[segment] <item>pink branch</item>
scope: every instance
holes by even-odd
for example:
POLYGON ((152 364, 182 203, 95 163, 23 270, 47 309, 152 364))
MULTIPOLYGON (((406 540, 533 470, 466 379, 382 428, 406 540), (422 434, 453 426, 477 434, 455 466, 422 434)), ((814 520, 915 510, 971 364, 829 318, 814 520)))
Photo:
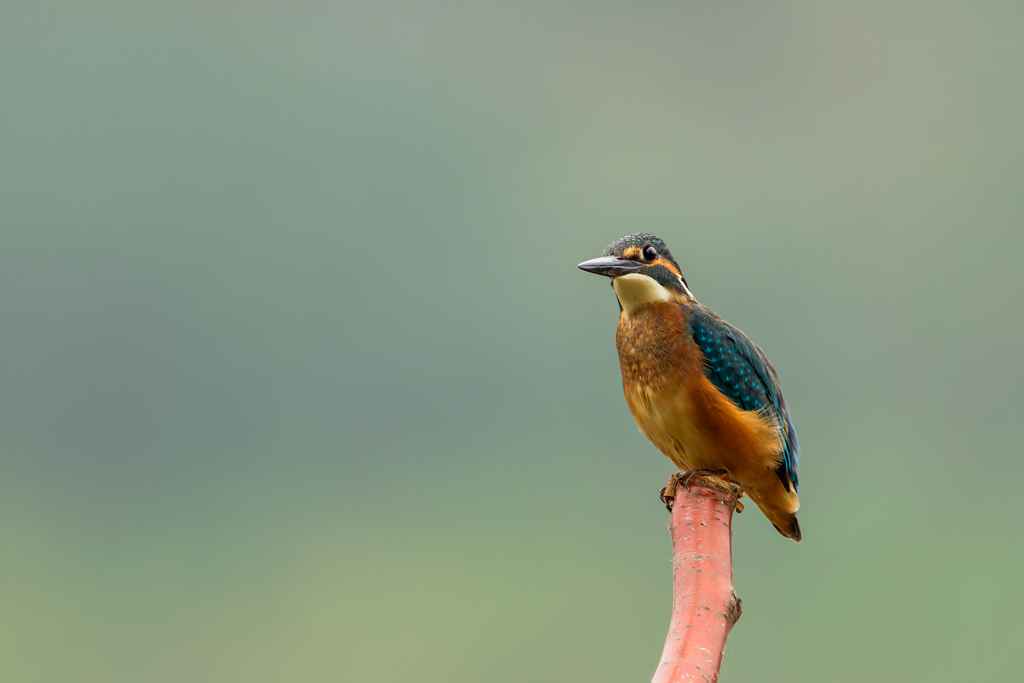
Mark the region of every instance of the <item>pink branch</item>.
POLYGON ((686 681, 712 683, 717 680, 727 637, 743 610, 732 586, 731 525, 733 510, 743 508, 738 500, 743 494, 739 486, 709 474, 695 472, 679 477, 684 481, 689 480, 687 486, 673 478, 664 495, 669 498, 675 495, 670 525, 673 547, 674 593, 672 617, 662 657, 652 683, 680 683, 686 681))

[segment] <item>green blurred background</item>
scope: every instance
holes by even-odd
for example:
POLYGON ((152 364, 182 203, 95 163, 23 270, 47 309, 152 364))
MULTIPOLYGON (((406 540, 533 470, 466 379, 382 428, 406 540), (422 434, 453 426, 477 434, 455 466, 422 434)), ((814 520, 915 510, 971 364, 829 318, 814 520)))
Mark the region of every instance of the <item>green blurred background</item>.
POLYGON ((673 468, 637 431, 622 398, 613 338, 618 306, 607 283, 574 267, 623 234, 650 230, 668 241, 697 297, 759 342, 777 367, 802 440, 802 545, 783 540, 753 507, 735 521, 735 584, 747 610, 729 642, 722 681, 1009 680, 1024 670, 1020 427, 1024 377, 1020 278, 1024 260, 1024 7, 1018 3, 612 3, 204 2, 5 2, 0 12, 0 673, 2 681, 644 681, 654 673, 669 619, 671 571, 667 516, 656 495, 673 468))

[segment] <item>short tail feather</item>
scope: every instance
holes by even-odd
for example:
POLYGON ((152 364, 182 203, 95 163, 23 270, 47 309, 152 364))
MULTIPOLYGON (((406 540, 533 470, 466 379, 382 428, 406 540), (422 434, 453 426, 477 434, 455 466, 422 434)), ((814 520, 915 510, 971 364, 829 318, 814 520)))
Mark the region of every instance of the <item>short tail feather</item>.
POLYGON ((798 520, 794 513, 788 520, 780 520, 782 524, 773 522, 773 526, 784 536, 793 540, 798 543, 802 540, 802 536, 798 520))

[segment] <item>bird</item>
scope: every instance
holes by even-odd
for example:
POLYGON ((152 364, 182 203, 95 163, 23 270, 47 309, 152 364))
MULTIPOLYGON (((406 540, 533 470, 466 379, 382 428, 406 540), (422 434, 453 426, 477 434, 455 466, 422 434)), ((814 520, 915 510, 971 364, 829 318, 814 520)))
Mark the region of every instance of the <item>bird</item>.
POLYGON ((798 507, 799 441, 775 370, 760 347, 738 329, 695 300, 678 265, 663 240, 647 232, 625 236, 608 246, 601 257, 578 263, 580 270, 609 277, 621 310, 615 338, 626 401, 640 431, 683 472, 699 470, 720 475, 739 484, 781 534, 799 543, 802 537, 796 514, 798 507))

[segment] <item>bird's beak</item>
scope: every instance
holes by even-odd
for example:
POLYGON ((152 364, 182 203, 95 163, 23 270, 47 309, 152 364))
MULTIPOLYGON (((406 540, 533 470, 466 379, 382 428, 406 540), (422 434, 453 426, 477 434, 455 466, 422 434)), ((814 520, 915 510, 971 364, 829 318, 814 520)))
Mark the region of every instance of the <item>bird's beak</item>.
POLYGON ((614 278, 631 273, 635 273, 644 265, 639 262, 614 256, 605 256, 586 261, 577 265, 579 269, 612 278, 614 278))

